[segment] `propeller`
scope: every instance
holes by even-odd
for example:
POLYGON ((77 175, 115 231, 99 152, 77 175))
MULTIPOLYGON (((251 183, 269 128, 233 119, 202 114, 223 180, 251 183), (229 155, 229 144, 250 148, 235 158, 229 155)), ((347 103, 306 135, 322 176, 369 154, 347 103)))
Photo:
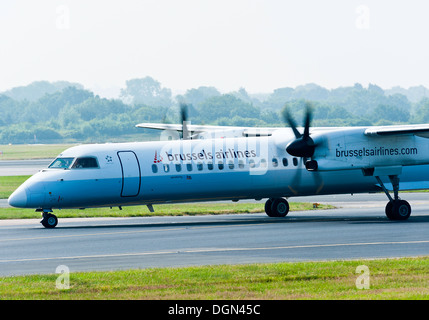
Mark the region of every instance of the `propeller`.
MULTIPOLYGON (((307 170, 313 172, 313 176, 316 189, 316 194, 320 193, 324 186, 323 180, 319 172, 317 172, 318 166, 317 161, 311 159, 315 152, 316 145, 314 141, 310 136, 310 128, 312 117, 312 105, 308 102, 306 102, 305 109, 304 132, 301 134, 297 128, 296 123, 286 106, 283 111, 284 120, 291 128, 295 136, 295 139, 287 145, 286 150, 292 156, 300 158, 300 166, 303 162, 307 170)), ((295 187, 289 186, 289 188, 294 194, 298 194, 301 182, 302 174, 301 170, 297 170, 296 176, 294 178, 292 184, 295 187)))
POLYGON ((188 129, 188 120, 187 122, 188 114, 188 105, 184 103, 180 103, 180 111, 182 128, 183 136, 183 140, 187 140, 191 139, 190 132, 188 129))
POLYGON ((296 157, 306 158, 310 158, 314 155, 316 145, 313 140, 310 136, 310 127, 312 115, 312 108, 310 103, 306 103, 306 109, 304 125, 304 132, 302 135, 298 130, 296 124, 287 107, 286 106, 283 112, 283 116, 285 121, 292 129, 294 133, 296 139, 287 145, 286 150, 289 154, 296 157))

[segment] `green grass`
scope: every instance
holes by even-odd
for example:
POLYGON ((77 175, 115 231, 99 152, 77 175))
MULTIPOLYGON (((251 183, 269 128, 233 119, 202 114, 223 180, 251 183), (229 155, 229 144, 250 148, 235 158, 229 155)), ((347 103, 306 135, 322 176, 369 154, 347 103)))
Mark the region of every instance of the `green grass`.
POLYGON ((0 199, 7 199, 14 190, 18 188, 21 184, 27 180, 30 176, 24 175, 26 176, 0 176, 0 199))
MULTIPOLYGON (((123 207, 121 211, 118 207, 111 208, 91 208, 83 210, 73 209, 55 210, 55 214, 60 218, 77 218, 100 217, 132 217, 155 216, 175 216, 210 215, 229 214, 252 213, 264 212, 264 203, 237 203, 229 202, 227 203, 197 203, 154 205, 155 212, 151 213, 145 206, 137 206, 123 207)), ((34 209, 6 208, 0 208, 0 219, 17 219, 40 218, 40 213, 36 213, 34 209)), ((292 203, 290 205, 290 211, 318 210, 323 209, 331 209, 335 207, 328 205, 321 205, 315 210, 312 203, 292 203)))
POLYGON ((14 160, 37 159, 48 159, 57 157, 61 152, 74 145, 64 144, 45 144, 41 145, 35 144, 37 145, 0 145, 0 160, 14 160))
POLYGON ((103 272, 70 273, 70 289, 60 290, 55 287, 58 274, 9 277, 0 278, 0 300, 17 299, 143 299, 266 299, 270 300, 289 299, 429 299, 429 257, 413 258, 349 261, 310 262, 211 266, 176 268, 164 268, 103 272), (356 272, 356 268, 361 265, 366 265, 369 270, 369 289, 356 289, 356 280, 361 274, 356 272))

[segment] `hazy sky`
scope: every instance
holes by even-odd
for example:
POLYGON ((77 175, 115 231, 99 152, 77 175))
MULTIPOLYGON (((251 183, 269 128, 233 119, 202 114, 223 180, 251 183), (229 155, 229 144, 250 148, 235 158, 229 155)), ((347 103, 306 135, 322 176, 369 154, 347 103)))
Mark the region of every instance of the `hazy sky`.
POLYGON ((150 75, 175 92, 203 85, 216 87, 224 92, 245 88, 250 93, 272 92, 275 88, 314 83, 330 88, 352 85, 357 82, 365 85, 372 83, 383 87, 424 85, 429 87, 429 18, 429 0, 368 0, 364 1, 344 0, 156 0, 70 0, 15 0, 0 2, 0 92, 16 86, 25 85, 37 80, 64 80, 78 82, 90 89, 123 88, 126 80, 150 75))

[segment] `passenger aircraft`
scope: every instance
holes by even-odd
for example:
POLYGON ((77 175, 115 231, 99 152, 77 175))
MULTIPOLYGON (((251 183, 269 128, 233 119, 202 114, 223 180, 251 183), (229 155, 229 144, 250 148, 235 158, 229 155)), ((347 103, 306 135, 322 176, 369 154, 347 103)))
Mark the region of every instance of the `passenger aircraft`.
POLYGON ((420 189, 429 188, 429 125, 409 125, 376 127, 310 128, 311 111, 308 107, 303 128, 298 128, 289 113, 285 112, 285 119, 291 128, 258 128, 202 126, 189 125, 185 120, 182 125, 150 124, 140 124, 136 127, 166 130, 171 133, 183 132, 183 139, 145 142, 82 145, 70 148, 61 153, 47 168, 35 174, 19 187, 9 198, 9 205, 21 208, 33 208, 42 213, 42 225, 47 228, 54 228, 59 222, 52 209, 104 207, 118 207, 134 205, 146 205, 152 212, 154 204, 218 200, 265 199, 265 213, 271 217, 285 217, 290 209, 286 198, 322 194, 366 193, 384 191, 389 199, 384 212, 390 220, 407 220, 412 212, 408 202, 399 198, 399 190, 420 189))

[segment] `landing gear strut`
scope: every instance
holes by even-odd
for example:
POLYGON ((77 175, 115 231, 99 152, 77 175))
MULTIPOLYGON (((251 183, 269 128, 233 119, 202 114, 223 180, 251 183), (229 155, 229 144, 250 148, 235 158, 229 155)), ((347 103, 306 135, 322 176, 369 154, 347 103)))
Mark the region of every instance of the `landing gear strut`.
POLYGON ((55 215, 51 213, 52 211, 53 210, 39 209, 35 211, 40 211, 42 214, 42 220, 39 222, 46 228, 54 228, 58 223, 58 219, 55 215))
POLYGON ((266 201, 265 206, 265 210, 266 214, 270 217, 284 217, 288 214, 289 210, 289 205, 287 201, 283 198, 271 198, 266 201))
POLYGON ((411 208, 410 204, 406 201, 400 199, 398 195, 399 189, 399 179, 397 175, 390 175, 389 178, 392 184, 394 193, 394 198, 391 196, 381 180, 380 177, 376 176, 375 177, 385 193, 389 199, 389 201, 386 206, 385 211, 387 217, 391 220, 407 220, 411 214, 411 208))

